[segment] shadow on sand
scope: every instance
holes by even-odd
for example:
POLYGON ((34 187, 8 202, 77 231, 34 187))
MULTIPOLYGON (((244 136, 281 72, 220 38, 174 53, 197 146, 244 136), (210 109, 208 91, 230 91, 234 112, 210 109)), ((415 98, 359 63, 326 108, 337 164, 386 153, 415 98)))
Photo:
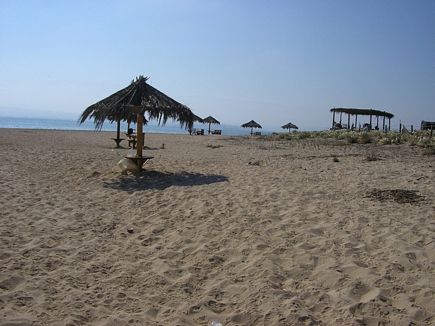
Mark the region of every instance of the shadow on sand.
POLYGON ((130 175, 120 176, 120 178, 109 182, 105 182, 104 186, 113 189, 125 191, 139 191, 153 189, 157 189, 162 190, 172 186, 196 186, 228 181, 228 177, 221 175, 207 175, 198 173, 182 172, 176 173, 153 171, 144 171, 137 175, 130 175))

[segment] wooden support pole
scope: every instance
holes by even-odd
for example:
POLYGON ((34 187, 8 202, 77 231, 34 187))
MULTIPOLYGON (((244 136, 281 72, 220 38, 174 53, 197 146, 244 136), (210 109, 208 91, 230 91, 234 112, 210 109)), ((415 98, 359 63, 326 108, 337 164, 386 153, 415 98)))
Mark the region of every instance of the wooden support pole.
POLYGON ((379 129, 379 116, 376 116, 377 121, 376 128, 378 131, 379 129))
POLYGON ((208 134, 210 134, 211 130, 211 123, 209 123, 208 134))
POLYGON ((334 130, 335 124, 335 111, 333 111, 332 127, 334 130))
POLYGON ((389 131, 391 131, 391 118, 389 118, 388 132, 389 131))
POLYGON ((383 116, 383 129, 382 127, 383 131, 386 131, 385 124, 385 116, 383 116))
POLYGON ((372 116, 370 113, 370 119, 369 130, 372 130, 372 116))
POLYGON ((340 126, 342 123, 342 113, 344 112, 340 112, 340 126))
POLYGON ((143 133, 143 128, 144 116, 142 112, 138 112, 137 117, 137 143, 136 147, 137 151, 136 157, 142 157, 143 155, 144 138, 143 133))
POLYGON ((117 139, 120 139, 120 119, 118 119, 117 122, 117 139))
POLYGON ((357 119, 358 115, 356 113, 355 118, 355 129, 359 128, 357 126, 357 119))
POLYGON ((348 113, 348 129, 351 129, 350 122, 350 113, 348 113))

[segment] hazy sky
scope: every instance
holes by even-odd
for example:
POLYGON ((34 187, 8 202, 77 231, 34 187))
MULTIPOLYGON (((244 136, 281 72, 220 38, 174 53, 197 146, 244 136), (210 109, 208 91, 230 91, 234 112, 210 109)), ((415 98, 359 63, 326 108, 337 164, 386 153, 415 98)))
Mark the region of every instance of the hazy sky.
POLYGON ((330 107, 356 107, 386 110, 396 115, 392 125, 397 126, 400 120, 407 124, 419 124, 421 120, 435 120, 435 1, 364 0, 320 1, 191 0, 121 1, 36 1, 0 0, 0 115, 53 117, 76 119, 87 106, 128 85, 135 76, 142 74, 150 77, 150 84, 188 106, 199 116, 213 115, 223 123, 237 125, 253 119, 264 126, 277 127, 290 121, 305 129, 329 128, 331 120, 330 107))

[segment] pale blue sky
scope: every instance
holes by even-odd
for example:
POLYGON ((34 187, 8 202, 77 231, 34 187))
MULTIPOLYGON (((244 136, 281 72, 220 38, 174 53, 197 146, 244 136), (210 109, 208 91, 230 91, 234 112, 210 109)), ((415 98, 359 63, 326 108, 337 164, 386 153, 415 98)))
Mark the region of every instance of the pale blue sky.
POLYGON ((33 116, 76 119, 87 106, 128 85, 135 76, 142 74, 150 77, 151 84, 175 99, 187 105, 199 116, 213 115, 224 124, 239 125, 252 119, 267 127, 278 127, 290 121, 305 129, 321 129, 330 127, 330 107, 357 107, 387 110, 396 115, 393 124, 398 125, 399 119, 408 124, 418 124, 422 119, 435 121, 435 0, 313 1, 198 0, 120 1, 34 1, 0 0, 0 115, 33 116))

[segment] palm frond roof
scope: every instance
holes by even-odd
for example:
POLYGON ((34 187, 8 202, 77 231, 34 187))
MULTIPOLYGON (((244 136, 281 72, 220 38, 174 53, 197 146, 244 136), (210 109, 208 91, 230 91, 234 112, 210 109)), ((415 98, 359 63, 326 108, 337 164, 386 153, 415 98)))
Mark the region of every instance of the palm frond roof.
POLYGON ((298 127, 292 123, 290 122, 286 124, 281 127, 283 129, 298 129, 298 127))
POLYGON ((246 128, 260 128, 260 129, 262 128, 260 124, 259 124, 253 120, 250 121, 246 123, 241 125, 241 127, 246 128))
POLYGON ((134 120, 137 113, 148 114, 148 120, 157 120, 159 124, 163 125, 170 119, 177 121, 183 126, 187 127, 192 126, 195 116, 191 110, 186 106, 176 101, 147 83, 148 77, 140 76, 130 83, 130 85, 120 90, 98 102, 86 108, 79 118, 79 122, 82 123, 89 119, 94 119, 96 129, 100 129, 106 119, 111 122, 119 120, 134 120))
POLYGON ((366 109, 346 108, 333 108, 329 111, 332 112, 336 112, 340 113, 340 112, 349 114, 354 115, 369 115, 380 116, 384 116, 390 119, 394 117, 395 116, 391 113, 384 111, 377 110, 371 109, 366 109))
POLYGON ((203 122, 206 123, 215 124, 219 124, 220 126, 220 122, 218 120, 211 116, 209 116, 205 118, 204 117, 203 122))

